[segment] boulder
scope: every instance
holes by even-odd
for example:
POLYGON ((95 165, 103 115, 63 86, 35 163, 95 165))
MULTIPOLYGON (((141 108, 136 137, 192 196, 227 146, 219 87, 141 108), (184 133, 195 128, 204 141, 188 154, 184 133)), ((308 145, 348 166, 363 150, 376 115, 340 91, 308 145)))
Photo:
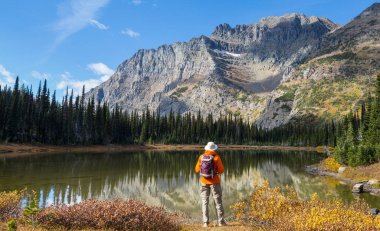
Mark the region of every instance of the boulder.
POLYGON ((338 172, 340 174, 342 174, 346 169, 346 167, 339 167, 338 172))
POLYGON ((376 179, 372 179, 368 181, 368 184, 372 185, 380 183, 378 182, 380 181, 376 179))
POLYGON ((372 195, 376 196, 380 196, 380 189, 372 189, 370 193, 372 195))
POLYGON ((370 208, 370 213, 375 216, 379 214, 380 212, 380 210, 376 208, 372 208, 371 210, 370 208))
POLYGON ((352 191, 354 193, 363 193, 364 185, 363 183, 358 183, 354 185, 352 191))
POLYGON ((371 192, 372 191, 372 187, 370 184, 369 185, 367 181, 366 183, 364 183, 363 187, 363 191, 366 192, 371 192))

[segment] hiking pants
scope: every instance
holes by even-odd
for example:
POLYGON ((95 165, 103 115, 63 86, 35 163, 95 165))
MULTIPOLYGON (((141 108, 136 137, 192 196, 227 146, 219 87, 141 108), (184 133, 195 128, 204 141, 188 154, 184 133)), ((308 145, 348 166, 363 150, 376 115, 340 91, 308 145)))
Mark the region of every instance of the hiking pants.
POLYGON ((202 202, 202 208, 203 222, 205 223, 209 223, 209 200, 210 192, 211 190, 215 205, 218 218, 218 223, 220 223, 224 222, 224 211, 222 203, 222 189, 220 184, 207 184, 207 185, 202 183, 202 185, 200 191, 202 202))

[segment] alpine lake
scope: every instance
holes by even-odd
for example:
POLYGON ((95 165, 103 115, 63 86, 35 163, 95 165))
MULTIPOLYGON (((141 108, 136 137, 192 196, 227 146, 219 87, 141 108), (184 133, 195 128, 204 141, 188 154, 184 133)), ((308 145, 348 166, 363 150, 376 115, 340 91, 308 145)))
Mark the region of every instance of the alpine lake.
MULTIPOLYGON (((73 204, 90 198, 107 199, 119 198, 124 199, 135 199, 143 201, 151 205, 163 206, 171 211, 181 212, 193 220, 201 220, 201 206, 199 193, 200 183, 199 176, 194 171, 195 164, 201 152, 195 151, 172 151, 164 152, 147 151, 143 152, 89 153, 63 153, 35 154, 19 156, 0 156, 0 191, 19 190, 36 191, 41 208, 56 203, 62 203, 73 204)), ((279 186, 284 187, 288 185, 294 188, 300 197, 306 199, 315 192, 322 198, 328 200, 342 199, 347 204, 358 198, 364 199, 370 206, 380 208, 380 198, 366 194, 355 195, 351 193, 351 187, 333 178, 310 175, 305 171, 305 167, 318 162, 326 156, 317 152, 260 150, 229 151, 221 150, 219 153, 225 167, 225 173, 220 176, 223 190, 223 202, 227 217, 232 214, 229 206, 240 200, 247 198, 253 192, 255 184, 268 180, 271 186, 279 186)), ((215 210, 210 207, 211 218, 215 218, 215 210)), ((212 197, 210 197, 210 206, 213 206, 212 197)))

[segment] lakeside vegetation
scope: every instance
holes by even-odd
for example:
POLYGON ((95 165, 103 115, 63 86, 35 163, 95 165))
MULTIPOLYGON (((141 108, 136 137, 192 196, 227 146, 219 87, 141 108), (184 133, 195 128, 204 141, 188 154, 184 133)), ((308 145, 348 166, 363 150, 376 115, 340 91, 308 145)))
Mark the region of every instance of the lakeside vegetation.
POLYGON ((205 143, 210 140, 216 140, 220 143, 226 144, 277 145, 305 146, 320 145, 334 145, 335 124, 322 124, 304 123, 290 124, 270 130, 263 129, 247 121, 243 121, 240 116, 231 114, 223 115, 203 114, 200 110, 197 114, 187 113, 183 114, 172 111, 167 115, 161 115, 159 111, 152 111, 148 108, 143 112, 129 112, 117 106, 111 109, 108 103, 97 103, 93 97, 85 103, 84 97, 74 96, 72 91, 64 96, 61 102, 57 101, 55 90, 51 96, 46 80, 43 85, 39 85, 36 96, 32 90, 32 86, 19 86, 18 77, 13 88, 7 87, 0 87, 0 141, 5 143, 9 142, 20 143, 36 143, 60 145, 65 144, 75 145, 100 144, 174 144, 182 143, 193 144, 205 143))
MULTIPOLYGON (((87 200, 72 205, 58 204, 45 208, 39 208, 36 195, 26 195, 32 198, 27 206, 22 207, 22 199, 26 193, 17 191, 0 193, 0 226, 9 230, 84 230, 186 230, 191 226, 187 225, 183 216, 178 214, 169 212, 161 207, 149 206, 142 202, 134 200, 106 200, 102 201, 94 199, 87 200)), ((380 230, 380 216, 373 216, 369 211, 368 205, 361 200, 357 200, 348 205, 339 200, 322 200, 315 193, 307 200, 299 199, 294 188, 289 187, 283 188, 270 186, 267 181, 260 185, 256 185, 254 191, 247 199, 238 202, 231 206, 234 216, 231 222, 235 225, 229 228, 233 229, 237 226, 243 230, 281 230, 286 231, 299 230, 380 230)))
POLYGON ((317 195, 313 194, 310 199, 306 200, 299 199, 294 189, 289 187, 284 190, 278 187, 271 188, 268 182, 264 182, 262 186, 257 186, 255 190, 249 198, 232 206, 236 219, 251 227, 255 230, 310 230, 376 230, 380 229, 380 216, 375 217, 368 212, 368 206, 360 200, 348 205, 339 200, 329 201, 320 200, 317 195))
POLYGON ((21 191, 13 191, 9 192, 0 192, 0 228, 4 225, 9 231, 17 230, 18 226, 26 230, 34 229, 45 230, 81 230, 85 229, 94 230, 165 230, 169 231, 180 230, 181 216, 177 214, 169 212, 161 207, 149 206, 142 202, 134 200, 106 200, 102 201, 94 199, 87 200, 73 205, 58 204, 45 208, 39 208, 36 195, 26 195, 21 191), (22 208, 22 199, 24 196, 31 197, 30 203, 26 206, 22 208))
MULTIPOLYGON (((334 173, 338 173, 338 169, 341 167, 345 167, 344 171, 340 173, 339 172, 339 177, 342 177, 350 181, 357 182, 368 181, 372 179, 380 179, 380 163, 374 163, 376 164, 358 166, 354 167, 348 166, 349 167, 344 166, 336 161, 336 159, 332 157, 328 157, 320 162, 318 165, 321 169, 322 170, 334 173)), ((380 184, 379 183, 375 183, 370 186, 374 189, 378 189, 380 188, 380 184)))
POLYGON ((374 96, 370 96, 368 100, 362 104, 360 109, 354 112, 349 113, 343 122, 340 130, 337 135, 337 143, 334 156, 340 163, 346 164, 353 166, 366 165, 379 162, 380 158, 380 83, 380 74, 378 74, 376 81, 376 90, 374 96))

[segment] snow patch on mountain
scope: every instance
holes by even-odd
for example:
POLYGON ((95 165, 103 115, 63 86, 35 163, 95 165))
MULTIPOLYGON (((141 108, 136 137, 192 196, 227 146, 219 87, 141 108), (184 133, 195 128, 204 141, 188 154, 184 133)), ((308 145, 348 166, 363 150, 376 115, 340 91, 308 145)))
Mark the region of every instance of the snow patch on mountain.
POLYGON ((226 51, 215 49, 213 49, 214 52, 219 54, 232 56, 235 57, 241 57, 242 55, 243 54, 233 53, 226 51))

